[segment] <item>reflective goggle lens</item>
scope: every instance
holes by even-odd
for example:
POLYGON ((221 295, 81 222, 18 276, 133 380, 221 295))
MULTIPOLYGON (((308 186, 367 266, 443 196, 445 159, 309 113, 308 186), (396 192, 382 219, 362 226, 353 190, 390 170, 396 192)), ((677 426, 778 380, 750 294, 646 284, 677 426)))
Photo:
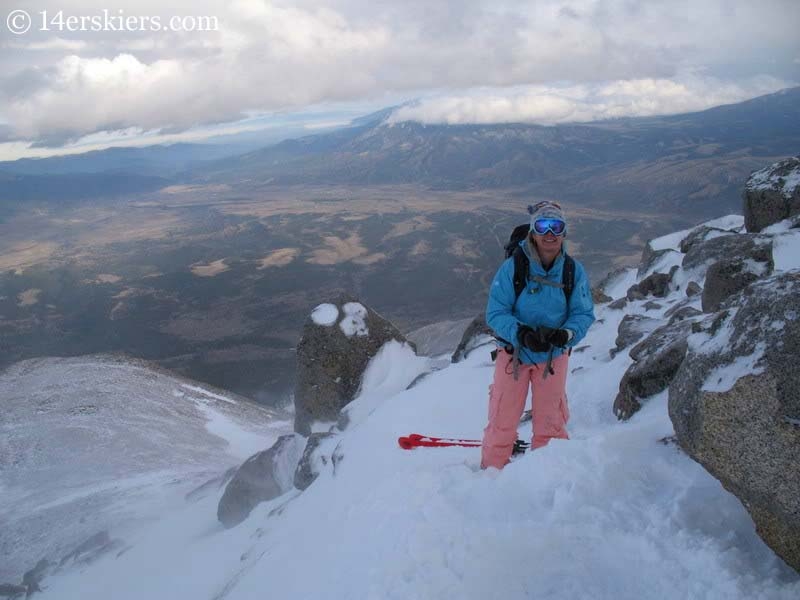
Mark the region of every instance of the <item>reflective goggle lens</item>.
POLYGON ((544 235, 549 231, 558 236, 565 234, 566 225, 563 220, 554 218, 543 218, 541 219, 537 219, 534 223, 534 232, 539 235, 544 235))

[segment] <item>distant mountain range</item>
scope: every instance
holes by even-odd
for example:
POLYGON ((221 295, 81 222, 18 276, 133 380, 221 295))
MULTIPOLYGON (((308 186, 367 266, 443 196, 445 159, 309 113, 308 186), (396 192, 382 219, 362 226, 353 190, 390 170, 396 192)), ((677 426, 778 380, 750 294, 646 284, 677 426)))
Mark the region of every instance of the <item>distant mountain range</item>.
POLYGON ((344 130, 286 141, 264 149, 210 163, 190 175, 193 179, 212 182, 244 183, 248 185, 326 183, 355 185, 413 183, 441 189, 517 188, 538 195, 567 197, 574 201, 599 204, 642 206, 642 202, 656 203, 661 208, 677 203, 694 205, 701 200, 704 212, 714 213, 738 206, 741 187, 749 172, 775 159, 800 152, 800 88, 793 88, 737 104, 717 107, 701 112, 664 117, 628 118, 591 123, 548 126, 521 124, 479 125, 424 125, 416 122, 388 123, 385 111, 344 130))
POLYGON ((425 125, 415 122, 389 123, 391 108, 356 120, 348 128, 289 140, 238 155, 234 147, 197 144, 110 149, 72 156, 0 162, 0 202, 35 199, 57 201, 65 194, 80 197, 96 197, 106 191, 117 194, 143 191, 171 183, 191 182, 227 183, 241 191, 270 185, 325 184, 367 185, 378 184, 415 184, 431 188, 458 190, 483 189, 513 190, 524 195, 553 196, 593 206, 673 208, 697 210, 702 215, 739 210, 741 185, 751 171, 780 158, 800 152, 800 86, 740 103, 689 114, 549 126, 522 124, 476 125, 425 125), (110 173, 117 181, 109 186, 110 173))

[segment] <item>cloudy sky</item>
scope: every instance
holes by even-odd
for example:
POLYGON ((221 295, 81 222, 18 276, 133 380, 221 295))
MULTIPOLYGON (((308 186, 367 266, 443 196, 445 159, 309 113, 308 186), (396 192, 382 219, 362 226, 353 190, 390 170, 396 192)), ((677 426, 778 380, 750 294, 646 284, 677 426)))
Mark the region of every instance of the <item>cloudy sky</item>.
POLYGON ((531 0, 524 2, 453 0, 307 0, 285 1, 257 0, 3 0, 0 27, 0 158, 49 154, 114 144, 170 141, 268 127, 299 118, 311 129, 348 121, 352 116, 414 99, 393 117, 433 123, 490 123, 514 121, 548 124, 632 115, 668 114, 702 109, 800 85, 800 0, 531 0))

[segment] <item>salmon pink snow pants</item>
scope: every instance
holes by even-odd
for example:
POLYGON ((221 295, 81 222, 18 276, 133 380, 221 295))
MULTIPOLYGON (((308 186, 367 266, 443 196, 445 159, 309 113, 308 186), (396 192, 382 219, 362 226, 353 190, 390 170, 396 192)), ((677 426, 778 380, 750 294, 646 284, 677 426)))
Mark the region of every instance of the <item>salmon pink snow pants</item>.
POLYGON ((481 467, 503 468, 509 461, 517 434, 519 422, 525 407, 529 386, 532 386, 532 421, 533 427, 532 448, 538 448, 547 444, 551 438, 568 439, 566 424, 570 416, 565 389, 569 358, 567 352, 552 360, 553 373, 543 379, 546 363, 519 365, 519 375, 516 381, 513 375, 512 355, 502 350, 497 355, 493 382, 489 389, 489 421, 484 431, 481 467))

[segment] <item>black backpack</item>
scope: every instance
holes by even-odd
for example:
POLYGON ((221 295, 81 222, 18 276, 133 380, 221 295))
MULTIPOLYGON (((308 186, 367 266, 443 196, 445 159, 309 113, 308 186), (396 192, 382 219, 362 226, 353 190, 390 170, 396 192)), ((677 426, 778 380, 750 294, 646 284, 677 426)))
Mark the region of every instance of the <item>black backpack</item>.
MULTIPOLYGON (((519 244, 529 233, 530 225, 526 223, 515 227, 508 242, 505 246, 505 258, 514 257, 514 275, 513 282, 515 293, 515 298, 518 298, 527 285, 527 277, 529 270, 529 259, 519 244)), ((565 295, 567 306, 569 312, 569 303, 574 286, 575 266, 574 259, 565 253, 562 277, 563 291, 565 295)))

